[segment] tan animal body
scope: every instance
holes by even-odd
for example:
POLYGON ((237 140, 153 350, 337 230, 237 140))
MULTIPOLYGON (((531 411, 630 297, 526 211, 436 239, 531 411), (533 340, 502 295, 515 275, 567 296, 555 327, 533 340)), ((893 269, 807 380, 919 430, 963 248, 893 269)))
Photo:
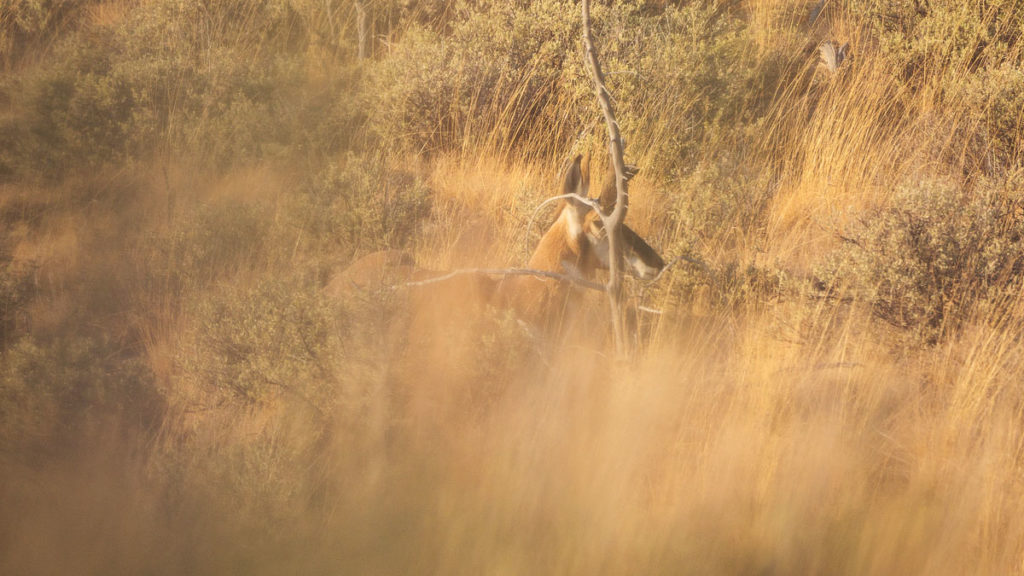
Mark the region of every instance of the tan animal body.
MULTIPOLYGON (((589 177, 581 167, 581 157, 577 156, 565 176, 562 194, 570 197, 560 200, 557 219, 540 240, 527 265, 531 269, 554 272, 590 281, 598 281, 598 271, 608 269, 609 261, 608 244, 601 218, 588 195, 589 177)), ((500 280, 496 296, 497 305, 512 309, 526 321, 546 331, 557 331, 573 314, 574 309, 581 298, 580 288, 570 283, 549 278, 516 276, 500 280)), ((655 277, 665 265, 660 256, 638 234, 624 226, 625 256, 628 268, 634 275, 646 279, 655 277)), ((602 211, 607 215, 614 208, 615 198, 614 170, 611 166, 599 199, 602 211)))
MULTIPOLYGON (((367 291, 408 287, 414 305, 434 308, 452 306, 451 310, 443 310, 442 317, 457 313, 476 312, 488 307, 510 311, 525 323, 543 333, 556 333, 581 301, 581 288, 568 281, 553 278, 524 275, 491 277, 483 274, 467 274, 432 283, 420 284, 424 280, 444 276, 443 272, 429 271, 416 266, 411 256, 401 251, 380 251, 363 257, 332 278, 324 292, 337 298, 354 290, 367 291)), ((542 237, 527 264, 527 268, 593 282, 599 281, 598 272, 608 268, 609 259, 607 238, 604 232, 601 217, 594 208, 595 200, 600 200, 602 212, 607 214, 614 208, 615 194, 614 172, 610 170, 599 199, 588 198, 589 176, 585 176, 581 164, 582 157, 577 155, 565 176, 562 193, 567 197, 560 200, 556 219, 542 237)), ((641 237, 624 225, 625 255, 628 271, 641 278, 652 279, 664 268, 664 261, 641 237)), ((437 311, 427 316, 438 317, 437 311)))
MULTIPOLYGON (((594 337, 604 343, 609 327, 605 294, 557 278, 476 273, 450 275, 417 267, 410 255, 400 251, 381 251, 362 257, 332 278, 324 292, 344 302, 347 314, 366 314, 360 321, 370 326, 372 363, 385 371, 390 409, 414 437, 422 427, 447 426, 486 406, 503 394, 507 378, 489 376, 491 368, 510 361, 519 369, 528 371, 547 361, 551 339, 577 341, 594 337)), ((555 220, 542 237, 526 266, 537 271, 586 280, 601 286, 600 271, 608 268, 608 244, 594 200, 586 199, 589 178, 584 177, 577 157, 566 175, 562 192, 573 196, 561 200, 555 220)), ((631 229, 624 229, 626 269, 645 279, 658 274, 665 264, 655 251, 631 229)), ((614 179, 604 187, 614 199, 614 179)), ((614 203, 605 198, 602 211, 610 211, 614 203)))

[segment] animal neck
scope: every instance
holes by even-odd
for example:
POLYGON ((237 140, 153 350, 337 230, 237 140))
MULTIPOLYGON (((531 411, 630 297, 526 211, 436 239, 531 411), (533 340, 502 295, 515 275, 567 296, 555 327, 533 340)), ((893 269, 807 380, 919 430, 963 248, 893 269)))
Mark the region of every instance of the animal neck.
POLYGON ((560 273, 565 273, 571 271, 585 275, 590 272, 583 269, 587 254, 590 247, 586 241, 581 223, 571 213, 571 207, 564 207, 556 221, 542 238, 528 264, 530 268, 560 273))

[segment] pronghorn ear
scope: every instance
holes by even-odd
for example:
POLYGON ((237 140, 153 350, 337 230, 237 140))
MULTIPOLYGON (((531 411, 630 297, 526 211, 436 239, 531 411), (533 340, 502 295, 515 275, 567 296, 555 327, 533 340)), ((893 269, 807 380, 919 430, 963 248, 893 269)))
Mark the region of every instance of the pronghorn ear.
MULTIPOLYGON (((605 214, 609 214, 614 208, 617 199, 616 176, 613 161, 609 157, 609 161, 607 173, 600 197, 600 202, 602 210, 605 214)), ((628 164, 625 167, 625 180, 627 183, 638 173, 639 169, 636 165, 628 164)))
POLYGON ((579 194, 584 191, 583 188, 581 166, 582 155, 577 155, 573 161, 566 174, 563 189, 563 194, 579 194))

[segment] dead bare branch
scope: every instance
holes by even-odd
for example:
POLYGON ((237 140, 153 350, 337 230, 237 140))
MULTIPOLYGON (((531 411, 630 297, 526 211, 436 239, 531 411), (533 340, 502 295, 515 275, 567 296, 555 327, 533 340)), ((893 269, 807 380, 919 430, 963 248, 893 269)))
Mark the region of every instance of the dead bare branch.
POLYGON ((616 201, 614 209, 607 217, 599 210, 608 237, 609 249, 609 277, 606 289, 611 309, 613 329, 617 352, 621 355, 626 353, 625 321, 622 313, 623 283, 623 246, 622 227, 628 208, 628 197, 626 185, 626 170, 623 155, 623 143, 601 67, 593 39, 591 25, 589 0, 582 0, 582 22, 585 57, 594 85, 596 95, 607 125, 609 141, 609 151, 616 175, 616 201))
POLYGON ((698 267, 710 277, 714 278, 714 273, 708 265, 703 260, 682 254, 678 256, 670 262, 652 279, 646 282, 646 286, 650 286, 656 283, 674 266, 681 261, 685 261, 698 267))
POLYGON ((585 288, 602 292, 606 291, 606 285, 590 281, 578 276, 563 274, 547 271, 523 268, 486 269, 482 268, 471 268, 469 269, 458 269, 436 277, 418 281, 409 282, 389 287, 393 289, 404 287, 423 286, 449 280, 455 277, 465 275, 490 275, 513 276, 531 276, 548 278, 570 283, 585 288))

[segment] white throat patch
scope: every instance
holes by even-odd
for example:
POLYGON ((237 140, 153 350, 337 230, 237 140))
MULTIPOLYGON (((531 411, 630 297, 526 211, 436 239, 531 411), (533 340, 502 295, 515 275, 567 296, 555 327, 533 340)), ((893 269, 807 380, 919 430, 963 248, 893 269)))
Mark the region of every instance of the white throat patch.
POLYGON ((566 223, 569 235, 573 238, 579 238, 583 231, 581 219, 576 218, 574 213, 575 211, 571 206, 564 210, 563 209, 562 218, 566 219, 566 223))
POLYGON ((648 280, 656 277, 660 270, 648 265, 640 259, 638 255, 634 252, 630 251, 627 257, 628 262, 636 275, 643 279, 648 280))

